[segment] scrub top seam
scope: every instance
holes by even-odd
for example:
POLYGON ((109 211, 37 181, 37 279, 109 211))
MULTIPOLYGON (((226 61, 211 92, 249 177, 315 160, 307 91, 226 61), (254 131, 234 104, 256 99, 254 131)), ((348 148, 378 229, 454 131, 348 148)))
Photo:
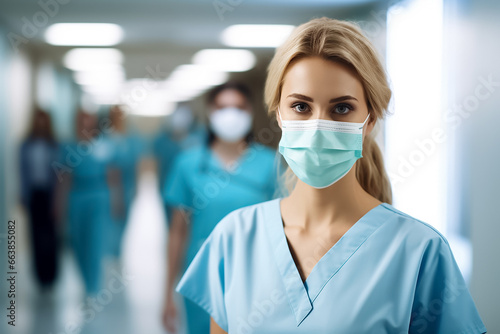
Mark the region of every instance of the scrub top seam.
POLYGON ((341 269, 349 260, 359 249, 370 237, 374 233, 383 225, 387 222, 388 219, 385 219, 383 223, 382 223, 368 235, 366 237, 363 241, 350 255, 339 267, 326 281, 321 287, 318 291, 317 293, 311 301, 311 303, 313 303, 321 293, 324 288, 329 282, 341 269))
MULTIPOLYGON (((429 240, 427 244, 426 243, 426 248, 421 254, 418 263, 418 269, 414 279, 413 286, 414 293, 413 293, 411 302, 412 308, 413 310, 413 306, 415 302, 416 294, 420 278, 420 273, 421 275, 423 261, 426 254, 427 248, 429 244, 429 240)), ((462 333, 457 333, 460 334, 462 333)))
POLYGON ((389 210, 399 215, 417 222, 429 228, 439 235, 438 236, 442 239, 448 244, 448 242, 444 235, 434 227, 420 220, 402 212, 396 209, 391 205, 387 203, 382 203, 383 206, 389 210))

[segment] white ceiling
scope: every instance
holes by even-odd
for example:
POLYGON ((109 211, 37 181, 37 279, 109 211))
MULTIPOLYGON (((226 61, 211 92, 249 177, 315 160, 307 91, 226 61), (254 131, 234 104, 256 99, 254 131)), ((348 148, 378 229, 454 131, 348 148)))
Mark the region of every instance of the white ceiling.
MULTIPOLYGON (((47 45, 43 41, 43 30, 52 23, 67 22, 106 22, 119 24, 125 30, 125 39, 117 48, 121 49, 125 56, 125 66, 128 78, 144 77, 147 73, 147 66, 159 66, 163 72, 168 73, 180 64, 189 63, 193 54, 200 49, 223 47, 219 39, 220 34, 224 28, 233 24, 250 23, 300 24, 314 17, 325 16, 348 19, 363 19, 369 16, 371 12, 387 6, 388 1, 382 0, 204 0, 58 0, 68 4, 59 5, 57 14, 49 18, 47 25, 40 28, 35 37, 30 40, 27 46, 34 50, 42 58, 48 58, 59 61, 68 48, 47 45), (215 8, 215 4, 226 4, 228 9, 221 17, 215 8)), ((36 0, 0 0, 0 23, 6 31, 20 34, 25 20, 33 21, 33 16, 43 11, 36 0)), ((268 49, 254 50, 258 57, 258 68, 265 67, 274 50, 268 49)), ((57 0, 40 0, 45 3, 57 0)))

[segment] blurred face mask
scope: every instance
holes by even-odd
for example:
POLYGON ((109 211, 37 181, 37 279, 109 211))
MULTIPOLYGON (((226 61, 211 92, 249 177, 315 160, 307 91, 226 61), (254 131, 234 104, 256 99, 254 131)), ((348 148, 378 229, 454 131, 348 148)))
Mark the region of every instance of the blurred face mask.
POLYGON ((282 120, 279 110, 278 111, 282 126, 282 135, 279 145, 279 150, 294 173, 300 180, 313 187, 319 189, 328 187, 338 181, 350 171, 356 161, 362 157, 363 135, 363 128, 370 115, 361 123, 342 122, 318 119, 310 120, 282 120))
POLYGON ((222 140, 228 142, 236 142, 242 139, 250 132, 253 118, 249 112, 236 108, 225 108, 217 110, 211 113, 209 117, 210 125, 216 136, 222 140))

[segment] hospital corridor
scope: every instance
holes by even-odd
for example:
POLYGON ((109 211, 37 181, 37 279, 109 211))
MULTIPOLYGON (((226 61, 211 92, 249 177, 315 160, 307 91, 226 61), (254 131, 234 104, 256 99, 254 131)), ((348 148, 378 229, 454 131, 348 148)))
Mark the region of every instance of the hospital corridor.
POLYGON ((500 1, 493 0, 0 0, 0 334, 387 334, 500 334, 500 218, 499 209, 500 193, 500 1))
POLYGON ((19 298, 19 313, 23 320, 18 325, 16 329, 23 333, 70 333, 79 328, 81 333, 138 333, 144 331, 148 333, 163 333, 159 320, 162 300, 152 286, 161 286, 164 275, 164 246, 166 231, 159 194, 156 189, 155 177, 154 173, 146 171, 141 177, 137 196, 133 204, 128 230, 124 239, 124 255, 120 263, 107 263, 105 276, 108 283, 91 301, 81 290, 82 282, 69 250, 65 250, 60 261, 61 269, 56 287, 49 291, 38 291, 30 265, 33 260, 29 258, 29 254, 22 254, 19 263, 25 265, 18 270, 27 274, 20 277, 19 284, 21 291, 19 298))

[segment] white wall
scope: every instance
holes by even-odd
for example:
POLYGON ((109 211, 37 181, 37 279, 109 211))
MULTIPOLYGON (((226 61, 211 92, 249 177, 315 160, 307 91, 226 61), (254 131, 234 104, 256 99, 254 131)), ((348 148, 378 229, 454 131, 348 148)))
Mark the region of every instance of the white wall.
POLYGON ((462 209, 460 218, 466 225, 465 233, 470 233, 473 247, 473 268, 471 286, 471 292, 489 333, 500 333, 500 205, 500 45, 499 41, 500 29, 500 3, 495 1, 477 0, 463 3, 456 8, 455 22, 450 22, 455 38, 448 59, 453 59, 453 79, 450 83, 454 84, 454 99, 462 108, 460 124, 455 127, 456 160, 450 168, 457 169, 462 183, 457 188, 462 209), (497 86, 489 88, 482 82, 490 76, 497 86))
MULTIPOLYGON (((20 196, 19 153, 21 142, 27 133, 31 119, 33 102, 32 86, 33 70, 32 63, 27 54, 20 52, 11 52, 6 73, 7 87, 5 91, 7 95, 6 103, 7 119, 5 136, 6 150, 6 188, 8 192, 7 203, 8 217, 15 217, 19 219, 18 205, 20 196)), ((21 233, 21 231, 16 230, 16 233, 21 233)))
POLYGON ((467 25, 473 32, 464 36, 469 37, 463 45, 463 53, 470 61, 465 60, 459 66, 465 69, 465 77, 459 81, 459 90, 463 92, 474 92, 482 78, 486 79, 489 75, 497 84, 490 97, 481 100, 478 108, 471 112, 460 131, 462 153, 458 162, 464 166, 463 175, 468 192, 466 200, 470 205, 469 217, 474 254, 474 260, 471 290, 489 333, 500 333, 500 228, 500 45, 499 41, 500 27, 500 3, 486 0, 475 0, 467 9, 468 15, 463 14, 467 25))
POLYGON ((421 134, 436 128, 444 130, 445 140, 437 144, 433 153, 422 164, 415 164, 413 172, 405 176, 400 184, 393 183, 397 207, 434 225, 445 234, 450 241, 457 261, 467 278, 470 262, 468 250, 472 248, 471 292, 489 333, 500 333, 500 211, 500 6, 500 2, 487 0, 443 0, 442 41, 438 40, 441 28, 431 26, 436 4, 440 1, 424 0, 411 0, 403 3, 388 23, 388 68, 394 85, 399 86, 394 89, 396 104, 395 116, 389 117, 386 130, 388 170, 393 175, 398 173, 400 156, 404 156, 406 149, 408 158, 414 153, 415 139, 421 140, 421 134), (441 61, 441 66, 431 66, 435 61, 441 61), (417 7, 425 5, 423 14, 417 7), (467 240, 472 241, 469 249, 467 240))
POLYGON ((442 29, 443 23, 442 0, 409 0, 391 7, 388 13, 387 52, 387 67, 393 93, 393 114, 387 117, 386 128, 386 152, 387 168, 394 194, 394 206, 406 213, 433 225, 441 232, 446 233, 446 183, 443 175, 446 164, 446 127, 443 123, 442 50, 443 38, 442 29))
MULTIPOLYGON (((4 222, 6 218, 6 204, 4 199, 6 198, 5 180, 6 143, 5 141, 6 135, 7 107, 5 102, 6 96, 5 92, 7 79, 5 74, 7 66, 7 46, 3 38, 0 41, 0 200, 0 219, 4 222)), ((0 226, 1 227, 0 234, 4 233, 3 227, 4 227, 3 223, 0 226)), ((1 29, 0 33, 3 34, 1 29)))
MULTIPOLYGON (((7 139, 7 126, 8 116, 6 100, 7 96, 6 92, 7 82, 8 55, 8 46, 5 42, 5 39, 0 39, 0 220, 0 266, 3 272, 6 267, 6 253, 7 219, 9 216, 7 212, 7 200, 9 192, 6 186, 6 180, 7 148, 6 137, 7 139)), ((2 296, 6 296, 6 283, 3 279, 0 283, 0 292, 2 296)), ((0 298, 0 306, 3 311, 7 306, 7 298, 0 298)), ((0 332, 4 333, 7 329, 6 321, 2 321, 0 324, 0 332)), ((4 30, 0 28, 0 34, 4 36, 4 30)))

